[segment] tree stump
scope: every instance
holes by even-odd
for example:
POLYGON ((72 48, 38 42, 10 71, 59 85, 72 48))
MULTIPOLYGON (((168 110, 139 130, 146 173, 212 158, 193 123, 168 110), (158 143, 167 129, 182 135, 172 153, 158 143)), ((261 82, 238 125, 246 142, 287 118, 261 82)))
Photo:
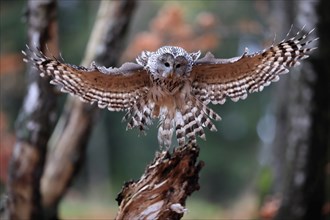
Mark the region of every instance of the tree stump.
POLYGON ((185 202, 187 197, 200 188, 198 183, 199 173, 204 164, 202 161, 196 162, 199 155, 199 148, 191 145, 187 145, 180 148, 175 148, 174 152, 170 153, 167 151, 157 152, 154 161, 148 166, 140 179, 136 181, 129 181, 125 183, 121 191, 118 195, 117 200, 120 207, 117 214, 116 219, 180 219, 186 211, 185 202))

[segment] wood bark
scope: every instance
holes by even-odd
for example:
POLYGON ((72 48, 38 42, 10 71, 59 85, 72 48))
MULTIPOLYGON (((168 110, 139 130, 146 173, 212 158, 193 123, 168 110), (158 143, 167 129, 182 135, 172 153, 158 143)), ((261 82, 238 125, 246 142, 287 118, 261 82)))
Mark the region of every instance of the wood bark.
MULTIPOLYGON (((46 209, 47 215, 49 219, 56 219, 58 206, 60 199, 62 198, 76 174, 80 169, 81 165, 84 161, 87 142, 98 114, 98 110, 96 106, 81 102, 78 98, 72 97, 68 97, 63 114, 56 130, 60 132, 54 134, 53 150, 48 156, 45 171, 42 180, 42 186, 43 204, 46 209)), ((122 52, 122 48, 131 18, 135 8, 136 1, 128 0, 123 1, 102 1, 99 10, 92 33, 82 65, 87 66, 94 60, 100 65, 108 66, 116 66, 122 52)))
POLYGON ((136 181, 128 181, 123 187, 116 200, 120 206, 116 218, 117 219, 181 219, 187 209, 185 207, 185 202, 188 196, 193 192, 199 189, 198 178, 199 180, 199 172, 203 166, 203 162, 197 162, 199 154, 199 148, 188 145, 181 148, 175 148, 172 154, 166 151, 157 153, 152 163, 148 165, 144 173, 140 179, 136 181))
MULTIPOLYGON (((46 80, 40 78, 37 70, 33 69, 29 67, 27 74, 28 78, 27 93, 25 97, 23 106, 16 122, 16 134, 17 140, 15 144, 12 157, 10 162, 9 175, 5 205, 5 209, 2 217, 6 219, 40 219, 42 216, 42 211, 40 187, 40 180, 43 170, 47 147, 47 143, 56 122, 56 94, 53 89, 46 80)), ((57 32, 56 9, 56 4, 55 0, 36 1, 32 0, 27 2, 27 11, 26 16, 28 28, 29 47, 39 47, 45 54, 50 55, 48 50, 44 46, 47 45, 52 51, 52 55, 56 56, 58 54, 57 45, 57 32)))
POLYGON ((280 206, 275 219, 288 219, 292 220, 305 219, 324 219, 326 218, 322 210, 325 200, 325 170, 327 158, 327 152, 330 148, 329 143, 329 139, 330 135, 329 130, 330 121, 329 114, 330 110, 329 105, 329 101, 330 69, 329 64, 326 60, 329 56, 329 44, 326 39, 329 39, 329 33, 326 27, 329 27, 329 19, 324 19, 329 13, 325 11, 328 1, 319 0, 321 1, 287 1, 275 2, 286 19, 283 19, 283 27, 287 27, 291 24, 298 29, 305 25, 305 30, 308 31, 315 27, 318 28, 312 37, 320 36, 318 48, 309 59, 305 60, 300 67, 293 70, 287 79, 282 81, 280 86, 276 93, 278 100, 277 117, 278 119, 276 137, 274 147, 274 159, 276 179, 277 185, 275 189, 280 196, 281 200, 280 206))

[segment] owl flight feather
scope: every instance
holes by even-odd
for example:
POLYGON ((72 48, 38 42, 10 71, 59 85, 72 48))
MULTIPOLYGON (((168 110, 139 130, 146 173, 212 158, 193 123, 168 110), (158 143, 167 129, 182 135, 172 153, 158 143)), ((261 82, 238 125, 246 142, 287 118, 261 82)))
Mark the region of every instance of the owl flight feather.
POLYGON ((220 121, 221 117, 206 105, 211 104, 223 104, 227 97, 234 101, 247 98, 248 93, 260 91, 271 83, 279 80, 279 75, 289 72, 288 68, 299 64, 302 59, 308 58, 308 53, 317 48, 307 46, 318 39, 306 40, 313 30, 305 34, 301 30, 293 37, 282 41, 260 52, 252 54, 245 53, 241 56, 228 59, 217 59, 209 52, 199 60, 200 52, 188 53, 183 48, 168 46, 162 47, 155 52, 143 51, 137 59, 137 63, 125 63, 119 68, 107 68, 98 66, 93 63, 89 68, 82 67, 64 63, 58 59, 48 57, 39 50, 34 50, 27 47, 28 52, 22 51, 25 56, 24 61, 30 63, 40 71, 41 76, 50 76, 52 84, 60 86, 62 91, 78 96, 81 100, 91 103, 96 103, 101 108, 107 108, 111 111, 128 111, 124 118, 128 121, 127 129, 138 127, 142 132, 151 124, 154 118, 159 118, 158 139, 161 146, 170 147, 174 132, 179 146, 184 146, 187 142, 196 144, 196 135, 205 140, 204 126, 213 131, 217 130, 211 119, 220 121))

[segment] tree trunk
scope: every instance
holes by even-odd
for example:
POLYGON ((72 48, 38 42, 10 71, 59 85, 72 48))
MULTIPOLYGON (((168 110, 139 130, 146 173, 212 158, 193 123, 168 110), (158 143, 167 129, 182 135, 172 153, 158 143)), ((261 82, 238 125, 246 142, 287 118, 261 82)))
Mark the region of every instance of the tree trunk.
MULTIPOLYGON (((76 174, 80 169, 81 165, 84 161, 86 150, 87 142, 99 111, 96 106, 81 102, 78 98, 69 96, 65 108, 60 120, 59 126, 56 130, 61 132, 55 134, 54 150, 48 156, 45 171, 42 180, 42 186, 43 204, 47 211, 47 215, 49 219, 57 219, 57 211, 59 202, 67 190, 76 174)), ((123 1, 102 1, 100 5, 96 20, 82 65, 89 66, 94 59, 99 65, 110 66, 116 66, 122 52, 122 48, 131 18, 137 1, 128 0, 123 1)))
MULTIPOLYGON (((25 97, 23 106, 16 122, 16 134, 17 140, 15 144, 9 170, 9 179, 7 185, 7 196, 4 217, 7 219, 40 219, 42 216, 42 211, 40 187, 40 181, 44 165, 47 147, 47 143, 56 122, 56 95, 52 86, 45 80, 40 78, 37 70, 28 67, 28 80, 27 93, 25 97)), ((39 47, 45 54, 50 55, 48 50, 44 46, 48 45, 55 57, 58 53, 57 46, 57 37, 56 4, 55 0, 39 1, 29 0, 27 7, 27 19, 29 43, 30 47, 39 47)))
POLYGON ((329 57, 330 53, 330 47, 327 39, 330 39, 329 33, 327 29, 330 26, 329 19, 324 19, 328 14, 327 0, 318 1, 276 1, 273 3, 278 5, 277 10, 284 12, 285 19, 281 20, 288 24, 281 24, 285 27, 292 23, 295 28, 300 28, 306 24, 305 30, 308 31, 316 26, 317 29, 312 38, 316 35, 320 36, 318 48, 309 59, 305 60, 300 67, 293 70, 291 74, 282 81, 276 93, 278 99, 277 106, 277 129, 274 147, 274 153, 275 175, 277 185, 275 189, 280 196, 281 200, 280 206, 275 219, 288 219, 292 220, 305 219, 325 219, 322 209, 325 202, 325 169, 327 157, 327 152, 330 148, 329 143, 329 139, 330 135, 329 130, 330 121, 329 114, 330 110, 329 103, 330 68, 329 63, 325 59, 329 57), (317 9, 320 13, 318 18, 317 9))

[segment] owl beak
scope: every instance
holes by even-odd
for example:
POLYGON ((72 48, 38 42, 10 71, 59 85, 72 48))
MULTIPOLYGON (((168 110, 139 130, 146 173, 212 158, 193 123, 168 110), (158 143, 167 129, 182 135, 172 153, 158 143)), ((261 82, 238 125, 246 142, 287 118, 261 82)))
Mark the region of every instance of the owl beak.
POLYGON ((175 72, 171 71, 168 76, 168 78, 173 78, 174 74, 174 73, 175 72))

